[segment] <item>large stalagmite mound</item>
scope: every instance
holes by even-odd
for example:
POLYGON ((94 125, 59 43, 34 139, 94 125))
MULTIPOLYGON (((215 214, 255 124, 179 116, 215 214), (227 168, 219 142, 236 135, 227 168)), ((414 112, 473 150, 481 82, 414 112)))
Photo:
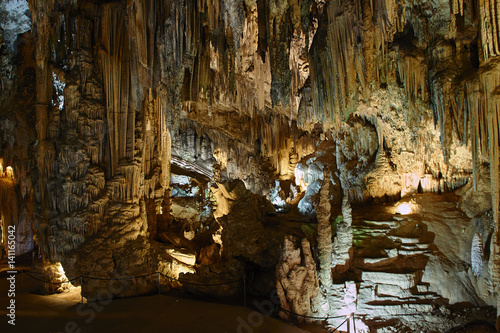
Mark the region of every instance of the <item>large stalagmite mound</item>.
MULTIPOLYGON (((5 0, 0 5, 0 217, 3 247, 7 226, 17 226, 17 254, 38 250, 48 279, 60 262, 68 277, 125 278, 159 272, 165 277, 158 283, 164 288, 182 288, 196 294, 231 295, 250 290, 254 296, 278 291, 284 318, 302 321, 304 316, 327 318, 328 326, 337 326, 350 312, 357 312, 356 326, 365 329, 421 321, 421 312, 431 312, 428 330, 450 328, 461 321, 446 314, 451 303, 469 302, 472 306, 500 306, 499 192, 500 92, 500 24, 499 1, 318 0, 131 0, 127 1, 5 0), (428 201, 429 195, 442 195, 459 189, 457 196, 428 201), (378 215, 360 214, 368 203, 378 215), (407 200, 404 209, 390 206, 399 199, 407 200), (457 294, 442 284, 443 279, 456 286, 457 294), (453 235, 455 242, 443 240, 442 233, 453 235)), ((116 297, 152 292, 159 286, 153 274, 116 293, 116 297)), ((106 283, 91 278, 81 289, 86 298, 94 299, 106 283)))

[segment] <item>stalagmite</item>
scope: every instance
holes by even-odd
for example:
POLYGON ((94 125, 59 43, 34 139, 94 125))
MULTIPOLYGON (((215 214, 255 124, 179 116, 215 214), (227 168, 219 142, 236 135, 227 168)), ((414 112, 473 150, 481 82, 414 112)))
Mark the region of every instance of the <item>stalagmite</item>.
POLYGON ((333 245, 333 266, 343 266, 347 264, 350 258, 350 250, 352 246, 353 235, 351 226, 352 222, 351 208, 347 194, 342 198, 342 221, 337 224, 337 230, 335 238, 333 245))
POLYGON ((277 291, 282 307, 287 311, 281 311, 280 314, 283 318, 290 318, 290 312, 301 315, 298 320, 301 322, 310 322, 308 318, 302 316, 311 316, 318 310, 313 308, 315 300, 319 293, 318 286, 318 278, 313 257, 310 248, 310 242, 305 238, 300 242, 292 236, 286 236, 284 242, 284 250, 277 267, 277 291), (302 265, 301 256, 305 257, 302 265))
POLYGON ((483 274, 483 262, 484 260, 483 243, 481 234, 477 233, 473 237, 472 241, 471 250, 471 258, 472 270, 475 276, 479 276, 483 274))
POLYGON ((328 288, 332 282, 331 276, 332 262, 332 252, 333 248, 332 239, 332 229, 330 219, 331 214, 330 191, 331 183, 328 170, 324 170, 324 174, 323 183, 319 195, 320 197, 318 207, 316 208, 316 212, 318 220, 318 243, 319 255, 320 269, 318 273, 320 282, 324 288, 328 288))

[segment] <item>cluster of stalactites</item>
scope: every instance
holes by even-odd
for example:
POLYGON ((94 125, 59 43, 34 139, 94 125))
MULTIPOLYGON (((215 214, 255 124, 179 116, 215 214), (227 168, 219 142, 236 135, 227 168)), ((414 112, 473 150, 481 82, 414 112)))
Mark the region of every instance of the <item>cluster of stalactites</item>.
MULTIPOLYGON (((319 121, 337 123, 342 120, 346 120, 348 115, 356 109, 359 100, 363 100, 369 97, 372 83, 386 83, 390 64, 387 47, 387 43, 392 41, 394 33, 403 29, 405 21, 405 7, 392 0, 386 0, 368 1, 357 0, 353 1, 335 1, 329 3, 327 11, 328 22, 324 49, 319 48, 312 50, 311 72, 313 92, 313 106, 316 111, 315 118, 319 121)), ((415 78, 408 74, 408 83, 414 84, 415 78)))
MULTIPOLYGON (((486 61, 490 58, 500 55, 500 1, 496 0, 491 0, 487 1, 481 1, 478 5, 479 9, 481 33, 481 39, 484 58, 486 61)), ((462 1, 454 0, 457 2, 464 2, 462 1)))
POLYGON ((460 87, 452 87, 450 83, 444 86, 436 86, 433 95, 433 101, 437 115, 436 120, 442 134, 443 153, 446 160, 449 135, 449 131, 454 128, 463 144, 470 144, 473 158, 473 176, 474 188, 477 189, 479 170, 480 164, 486 161, 490 162, 492 205, 495 218, 498 222, 498 216, 500 180, 498 174, 500 133, 499 135, 500 112, 500 100, 495 92, 500 83, 500 72, 498 68, 492 70, 481 72, 476 80, 467 81, 460 87))
MULTIPOLYGON (((430 31, 420 26, 422 22, 417 21, 414 14, 420 11, 425 15, 431 15, 430 20, 436 20, 439 15, 444 19, 449 19, 451 25, 455 27, 455 19, 453 15, 467 15, 472 17, 470 5, 461 0, 451 1, 450 8, 439 9, 443 12, 432 14, 432 8, 424 5, 415 7, 392 0, 364 1, 335 1, 328 5, 327 48, 313 50, 311 66, 313 86, 312 101, 314 112, 313 118, 324 123, 337 123, 356 110, 359 100, 367 100, 370 95, 372 84, 388 83, 389 76, 399 77, 411 104, 418 100, 426 101, 430 94, 430 101, 433 106, 435 120, 441 131, 441 137, 445 162, 449 157, 449 149, 452 135, 449 131, 456 131, 463 144, 471 143, 474 157, 474 177, 477 181, 477 170, 481 155, 489 159, 492 178, 492 199, 495 207, 499 207, 498 159, 499 133, 498 103, 495 88, 499 86, 498 69, 485 68, 476 80, 468 81, 458 88, 455 81, 434 78, 430 81, 428 66, 424 61, 426 57, 415 48, 411 55, 398 47, 388 50, 388 43, 392 41, 396 32, 402 32, 407 24, 413 25, 417 45, 421 44, 422 35, 441 35, 455 38, 455 32, 442 30, 430 31)), ((482 49, 485 62, 500 54, 500 5, 500 1, 492 0, 479 4, 482 49)), ((439 53, 439 45, 435 51, 434 60, 439 62, 444 55, 439 53)), ((494 209, 495 218, 498 222, 498 209, 494 209)), ((447 58, 453 56, 446 53, 447 58)))
MULTIPOLYGON (((252 118, 234 113, 228 115, 223 112, 214 110, 214 118, 218 122, 223 120, 226 125, 223 129, 218 128, 210 129, 213 125, 209 122, 205 123, 189 120, 182 120, 178 132, 173 134, 172 145, 172 153, 182 159, 198 166, 210 172, 219 170, 230 179, 243 179, 248 188, 257 193, 268 190, 272 184, 272 178, 289 179, 293 178, 296 165, 301 158, 314 152, 320 135, 315 135, 299 130, 295 122, 290 125, 287 117, 276 115, 264 117, 256 115, 252 118), (241 123, 249 125, 242 127, 241 123)), ((204 110, 198 110, 196 105, 191 105, 191 115, 204 110)))
MULTIPOLYGON (((493 208, 495 220, 498 224, 499 219, 500 183, 498 168, 500 155, 499 156, 500 135, 499 131, 500 115, 500 104, 497 90, 500 83, 500 78, 498 64, 496 68, 481 75, 481 79, 479 83, 480 91, 483 95, 482 100, 477 101, 473 101, 476 112, 471 113, 477 117, 472 121, 474 162, 476 169, 478 164, 478 151, 481 146, 481 152, 489 152, 493 208), (481 144, 478 143, 479 138, 481 138, 481 144)), ((482 48, 485 61, 500 55, 500 1, 495 0, 481 2, 479 6, 482 48)), ((475 172, 475 184, 477 184, 477 172, 475 172)))
POLYGON ((252 142, 259 142, 259 149, 264 157, 269 158, 272 166, 276 169, 278 175, 291 178, 294 173, 296 163, 303 157, 313 152, 316 147, 316 139, 297 128, 296 124, 289 125, 287 117, 279 117, 261 118, 253 118, 250 123, 252 142))
POLYGON ((144 197, 160 202, 170 181, 170 139, 166 116, 165 95, 169 88, 162 91, 160 82, 168 77, 164 72, 154 71, 155 67, 172 68, 182 63, 185 54, 194 43, 190 28, 194 15, 184 15, 185 6, 177 1, 138 0, 126 2, 111 2, 98 6, 91 2, 38 1, 32 0, 30 4, 37 47, 35 51, 36 65, 36 128, 38 139, 36 158, 39 179, 37 197, 41 211, 39 224, 40 240, 47 258, 54 260, 79 247, 87 237, 99 231, 106 222, 106 212, 114 202, 135 204, 144 197), (156 39, 171 40, 170 48, 158 50, 156 39), (54 105, 54 95, 65 102, 54 105))

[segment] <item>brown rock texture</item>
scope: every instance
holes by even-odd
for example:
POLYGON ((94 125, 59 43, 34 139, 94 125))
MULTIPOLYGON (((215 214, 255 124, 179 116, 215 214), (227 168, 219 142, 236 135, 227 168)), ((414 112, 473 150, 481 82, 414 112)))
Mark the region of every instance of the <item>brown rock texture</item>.
MULTIPOLYGON (((4 253, 8 226, 16 226, 17 254, 39 250, 47 277, 61 283, 60 264, 68 278, 79 277, 125 278, 152 273, 115 294, 116 298, 152 292, 158 288, 156 272, 163 273, 162 288, 184 287, 195 293, 229 295, 242 292, 242 283, 231 283, 252 275, 265 293, 276 287, 284 309, 303 315, 335 317, 359 310, 364 315, 355 326, 379 324, 369 311, 384 317, 435 310, 449 303, 469 302, 475 306, 500 306, 499 154, 500 138, 500 0, 478 1, 328 0, 140 0, 80 1, 4 0, 0 5, 0 222, 4 253), (420 196, 446 195, 460 188, 444 205, 447 216, 438 214, 441 201, 419 205, 428 216, 402 218, 391 203, 401 199, 418 212, 420 196), (368 203, 385 210, 376 220, 357 215, 368 203), (445 278, 458 283, 457 297, 438 282, 445 278), (456 238, 455 248, 436 234, 447 230, 456 238)), ((81 291, 89 299, 95 299, 106 282, 87 278, 81 291)))

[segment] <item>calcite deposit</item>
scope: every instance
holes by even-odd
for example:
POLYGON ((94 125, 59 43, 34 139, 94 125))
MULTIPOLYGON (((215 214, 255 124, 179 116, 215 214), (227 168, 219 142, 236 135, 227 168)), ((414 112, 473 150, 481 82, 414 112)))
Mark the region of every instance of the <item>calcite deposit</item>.
MULTIPOLYGON (((496 0, 411 1, 407 0, 79 0, 4 0, 0 5, 0 207, 1 243, 5 253, 7 226, 16 226, 17 256, 35 250, 46 279, 55 283, 49 292, 63 291, 65 279, 72 279, 88 300, 96 299, 111 278, 132 281, 113 295, 117 298, 177 289, 204 296, 272 295, 276 290, 281 308, 274 312, 283 319, 300 323, 316 321, 332 329, 347 319, 360 331, 389 332, 410 328, 425 331, 442 331, 474 319, 495 320, 487 315, 500 307, 499 151, 500 141, 500 2, 496 0)), ((347 332, 347 322, 338 328, 347 332)))

